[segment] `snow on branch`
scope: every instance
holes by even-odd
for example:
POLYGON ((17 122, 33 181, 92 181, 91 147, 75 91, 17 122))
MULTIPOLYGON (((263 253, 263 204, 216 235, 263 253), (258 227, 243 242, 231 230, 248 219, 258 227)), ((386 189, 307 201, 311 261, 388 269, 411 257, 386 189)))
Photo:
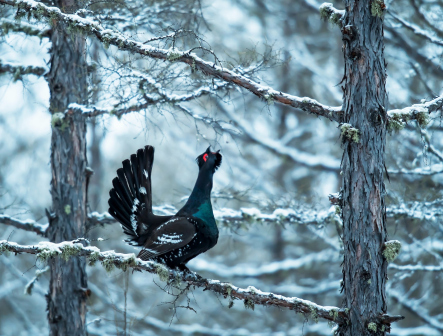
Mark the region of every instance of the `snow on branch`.
POLYGON ((16 227, 23 230, 28 231, 34 232, 40 235, 45 236, 46 231, 49 225, 47 224, 40 224, 33 220, 21 220, 5 215, 0 215, 0 224, 4 224, 16 227))
POLYGON ((443 164, 435 164, 428 166, 424 167, 420 167, 412 169, 403 169, 405 168, 397 169, 389 169, 388 172, 390 174, 420 175, 425 176, 430 175, 434 175, 439 174, 443 172, 443 164))
POLYGON ((398 265, 390 263, 389 266, 390 269, 394 269, 402 271, 409 271, 413 272, 417 271, 432 272, 443 272, 443 265, 438 266, 432 265, 398 265))
MULTIPOLYGON (((254 223, 252 222, 262 223, 285 224, 285 223, 309 225, 310 224, 317 225, 335 221, 341 221, 336 212, 335 207, 331 207, 325 211, 320 211, 297 209, 277 208, 271 214, 262 213, 258 208, 243 208, 236 210, 225 208, 218 210, 214 209, 214 215, 219 225, 232 226, 245 222, 254 223)), ((88 221, 94 225, 104 225, 117 222, 112 216, 107 213, 101 213, 94 212, 88 215, 88 221)), ((162 215, 174 215, 177 211, 174 206, 166 205, 165 206, 153 207, 154 213, 162 215)))
POLYGON ((391 206, 387 207, 387 217, 394 218, 404 218, 404 217, 421 220, 436 221, 442 220, 443 212, 443 200, 438 200, 433 202, 414 202, 406 204, 402 204, 399 206, 391 206))
POLYGON ((199 57, 190 50, 186 51, 181 51, 175 48, 167 49, 158 48, 132 40, 126 37, 121 33, 115 30, 105 29, 99 24, 89 19, 83 18, 74 14, 65 14, 55 7, 49 7, 40 2, 29 0, 0 0, 0 3, 7 4, 18 8, 18 14, 25 16, 27 11, 37 19, 44 17, 51 20, 51 22, 61 21, 69 25, 70 29, 76 31, 86 34, 95 36, 105 45, 112 45, 123 51, 127 51, 152 58, 173 62, 180 62, 189 65, 193 71, 199 70, 203 73, 237 85, 246 89, 270 103, 277 102, 281 104, 288 105, 316 115, 325 117, 332 121, 339 121, 342 111, 341 107, 332 107, 324 105, 310 98, 304 97, 302 98, 281 92, 260 84, 237 72, 233 71, 211 62, 208 62, 199 57))
POLYGON ((430 101, 412 105, 412 106, 401 109, 396 109, 388 111, 388 130, 400 130, 404 128, 406 123, 411 120, 416 120, 420 127, 424 127, 428 124, 430 119, 429 114, 443 107, 443 95, 442 95, 430 101))
MULTIPOLYGON (((344 309, 340 309, 332 306, 321 306, 313 302, 294 297, 287 297, 267 292, 263 292, 252 286, 245 288, 237 287, 229 283, 216 280, 206 279, 193 272, 186 272, 168 269, 163 265, 150 261, 143 261, 135 257, 135 254, 123 254, 112 251, 101 252, 97 247, 89 246, 85 246, 81 243, 75 242, 65 242, 59 243, 41 242, 36 245, 22 245, 4 240, 0 241, 0 253, 11 252, 18 254, 23 253, 36 254, 38 259, 45 260, 56 257, 61 257, 67 260, 72 257, 79 256, 87 257, 90 265, 99 261, 108 272, 115 267, 125 271, 131 268, 138 270, 143 270, 151 273, 158 274, 162 281, 173 282, 182 281, 192 286, 212 291, 232 300, 242 300, 247 308, 254 308, 255 305, 274 306, 281 308, 287 308, 303 314, 316 320, 322 318, 339 324, 346 322, 346 314, 344 309)), ((386 316, 380 318, 380 322, 386 321, 386 316)), ((392 320, 393 317, 388 317, 392 320)))
POLYGON ((335 8, 334 8, 332 3, 323 3, 319 8, 321 18, 339 26, 343 25, 342 24, 342 19, 345 14, 345 10, 339 10, 335 8))
POLYGON ((390 11, 389 13, 394 19, 400 23, 406 28, 411 31, 416 35, 424 38, 432 43, 437 44, 435 45, 443 46, 443 40, 438 39, 429 32, 419 27, 412 23, 408 22, 397 15, 390 11))
POLYGON ((41 76, 45 74, 47 70, 47 69, 43 67, 31 66, 26 66, 16 65, 6 62, 0 60, 0 75, 5 73, 9 73, 13 75, 13 78, 14 82, 18 80, 22 80, 23 75, 32 74, 37 76, 41 76))
POLYGON ((23 22, 18 21, 5 18, 0 19, 0 28, 4 34, 8 34, 10 31, 15 32, 24 33, 29 36, 35 36, 41 39, 45 37, 49 37, 50 29, 48 28, 44 28, 42 29, 34 25, 23 22))

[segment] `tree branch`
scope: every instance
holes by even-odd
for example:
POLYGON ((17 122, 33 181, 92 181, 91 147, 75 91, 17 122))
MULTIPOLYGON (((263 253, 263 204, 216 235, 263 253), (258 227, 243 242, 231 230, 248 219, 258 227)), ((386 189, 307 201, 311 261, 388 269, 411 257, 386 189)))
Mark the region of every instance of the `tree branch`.
POLYGON ((45 37, 50 37, 50 28, 41 29, 34 25, 5 18, 0 20, 0 27, 6 35, 11 31, 15 32, 24 33, 29 36, 35 36, 41 39, 45 37))
POLYGON ((9 73, 13 74, 13 79, 14 81, 21 80, 23 75, 32 74, 37 76, 41 76, 45 74, 47 70, 46 68, 34 66, 26 66, 14 65, 0 60, 0 75, 4 73, 9 73))
POLYGON ((263 292, 250 285, 247 289, 237 287, 231 284, 217 280, 206 279, 193 272, 187 272, 168 269, 163 265, 150 261, 143 261, 135 257, 135 254, 123 254, 112 251, 101 252, 97 247, 87 246, 77 242, 63 242, 58 244, 47 242, 41 242, 37 245, 23 245, 3 240, 0 243, 0 253, 10 252, 36 254, 38 259, 45 260, 56 257, 61 257, 67 260, 72 257, 77 256, 87 257, 90 264, 100 261, 106 270, 109 271, 116 267, 125 271, 131 268, 138 270, 142 270, 159 275, 161 280, 170 282, 183 281, 190 285, 214 292, 232 300, 243 300, 246 307, 251 308, 255 305, 274 306, 282 308, 287 308, 311 317, 315 320, 321 318, 340 324, 346 322, 346 315, 345 310, 330 306, 321 306, 313 302, 294 297, 287 297, 267 292, 263 292))
POLYGON ((46 231, 49 225, 47 224, 40 224, 33 220, 21 220, 5 215, 0 215, 0 224, 3 224, 13 226, 22 230, 34 232, 45 237, 46 231))
POLYGON ((433 100, 419 104, 415 104, 409 107, 406 107, 402 109, 396 109, 388 111, 389 123, 388 127, 396 129, 400 129, 404 128, 404 123, 405 123, 411 120, 416 120, 421 127, 425 127, 429 122, 429 114, 443 107, 443 94, 433 100), (399 123, 399 125, 395 125, 394 123, 399 123))
POLYGON ((190 51, 183 51, 173 48, 167 50, 150 46, 127 38, 120 32, 104 28, 100 25, 89 19, 82 18, 77 15, 64 14, 57 7, 48 7, 42 3, 31 0, 0 0, 0 3, 18 7, 18 14, 28 12, 33 15, 36 19, 41 19, 42 16, 50 20, 54 23, 58 20, 68 24, 75 29, 89 35, 94 35, 100 41, 106 45, 115 45, 119 50, 128 51, 153 58, 173 62, 179 62, 187 64, 194 70, 202 71, 204 74, 212 76, 237 85, 246 89, 270 103, 274 102, 300 109, 306 112, 325 117, 332 121, 339 121, 341 114, 341 107, 332 107, 324 105, 310 98, 304 97, 302 98, 281 92, 260 84, 240 74, 211 62, 205 61, 190 51))
POLYGON ((433 36, 428 32, 413 24, 408 22, 397 15, 390 11, 389 10, 389 14, 398 22, 402 24, 401 25, 414 33, 415 35, 423 37, 430 42, 440 46, 443 46, 443 41, 433 36))

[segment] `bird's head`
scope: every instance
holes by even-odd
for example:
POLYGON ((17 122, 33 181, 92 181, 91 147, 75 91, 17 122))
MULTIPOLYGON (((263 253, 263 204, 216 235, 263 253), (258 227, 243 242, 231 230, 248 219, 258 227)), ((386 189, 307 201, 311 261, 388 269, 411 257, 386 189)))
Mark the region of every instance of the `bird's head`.
POLYGON ((210 145, 205 152, 197 157, 196 160, 200 170, 203 168, 207 168, 212 169, 212 172, 214 172, 218 169, 221 164, 222 160, 222 156, 219 149, 217 152, 211 152, 210 147, 210 145))

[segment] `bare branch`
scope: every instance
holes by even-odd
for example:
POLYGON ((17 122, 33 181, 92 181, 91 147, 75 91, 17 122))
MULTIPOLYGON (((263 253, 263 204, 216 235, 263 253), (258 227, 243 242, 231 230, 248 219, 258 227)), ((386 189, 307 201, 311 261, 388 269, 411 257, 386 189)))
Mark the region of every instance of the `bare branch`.
POLYGON ((74 242, 63 242, 58 244, 47 242, 41 242, 36 245, 23 245, 3 240, 0 243, 0 252, 3 253, 7 252, 36 254, 38 259, 47 260, 54 257, 60 257, 67 259, 76 256, 80 256, 87 257, 90 264, 100 261, 106 270, 110 271, 114 266, 125 271, 130 268, 138 270, 142 270, 159 275, 162 280, 174 282, 180 280, 190 285, 212 291, 234 300, 243 300, 246 306, 251 308, 255 305, 274 306, 282 308, 287 308, 314 318, 314 319, 321 318, 338 323, 345 323, 346 319, 346 314, 344 310, 336 307, 328 306, 321 306, 313 302, 294 297, 287 297, 267 292, 263 292, 250 285, 247 289, 237 287, 231 284, 217 280, 206 279, 193 272, 187 272, 168 269, 163 265, 150 261, 143 261, 135 257, 135 254, 123 254, 112 251, 101 252, 97 247, 87 246, 83 246, 83 244, 74 242))
MULTIPOLYGON (((283 145, 282 142, 268 138, 259 133, 258 133, 251 129, 249 124, 243 121, 227 109, 223 109, 230 119, 232 119, 249 139, 254 142, 275 153, 289 158, 296 163, 307 167, 323 169, 329 171, 338 171, 340 168, 340 160, 326 155, 322 156, 312 155, 312 154, 300 151, 296 148, 283 145)), ((221 108, 220 104, 217 105, 221 108)))
POLYGON ((402 24, 402 26, 413 32, 415 35, 423 37, 427 40, 437 45, 442 46, 443 46, 443 41, 433 36, 432 35, 432 34, 409 22, 408 22, 397 15, 390 11, 389 10, 389 14, 397 21, 402 24))
POLYGON ((45 74, 47 70, 46 68, 34 66, 25 66, 15 65, 0 60, 0 75, 6 73, 14 74, 13 75, 13 79, 14 81, 21 80, 23 75, 32 74, 37 76, 41 76, 45 74))
POLYGON ((183 51, 173 48, 169 50, 158 48, 135 41, 125 37, 121 32, 105 29, 100 25, 89 19, 82 18, 76 15, 65 14, 55 7, 48 7, 42 3, 31 0, 0 0, 1 3, 17 7, 23 12, 28 12, 38 19, 42 16, 53 20, 59 20, 74 27, 85 34, 97 36, 98 40, 107 45, 115 45, 119 50, 127 51, 153 58, 173 62, 179 62, 187 64, 194 70, 198 70, 207 75, 212 76, 237 85, 246 89, 268 102, 275 102, 303 110, 303 111, 325 117, 332 121, 340 121, 341 107, 332 107, 324 105, 310 98, 304 97, 302 98, 281 92, 260 84, 238 73, 202 59, 190 51, 183 51))
POLYGON ((33 220, 21 220, 5 215, 0 215, 0 222, 1 224, 10 225, 23 230, 28 231, 34 232, 45 237, 46 231, 49 225, 47 224, 40 224, 33 220))
POLYGON ((432 317, 418 304, 416 300, 409 298, 402 293, 390 287, 389 295, 395 299, 409 311, 417 316, 426 323, 443 333, 443 323, 439 322, 437 318, 432 317))

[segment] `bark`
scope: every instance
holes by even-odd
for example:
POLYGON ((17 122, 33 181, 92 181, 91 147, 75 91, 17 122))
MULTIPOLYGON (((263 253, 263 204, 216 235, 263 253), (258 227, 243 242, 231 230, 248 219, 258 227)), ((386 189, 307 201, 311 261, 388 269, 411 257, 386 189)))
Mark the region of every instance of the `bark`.
MULTIPOLYGON (((51 242, 59 242, 84 237, 87 217, 86 206, 86 191, 87 187, 86 174, 86 125, 85 120, 81 113, 63 114, 69 104, 74 103, 82 104, 87 103, 87 71, 85 55, 85 38, 80 34, 67 31, 66 25, 60 22, 53 22, 54 26, 52 37, 51 62, 51 68, 48 78, 50 90, 50 111, 52 115, 51 165, 52 172, 51 191, 54 213, 51 217, 48 232, 48 237, 51 242)), ((52 258, 49 263, 51 268, 51 275, 49 292, 47 296, 48 306, 48 318, 51 335, 85 335, 86 298, 87 286, 86 263, 84 257, 76 257, 66 261, 61 258, 52 258)), ((63 11, 74 11, 78 5, 72 1, 61 0, 55 3, 63 11)))
POLYGON ((374 6, 379 6, 380 13, 384 10, 381 1, 375 0, 373 4, 369 1, 346 0, 346 11, 342 29, 344 45, 345 70, 344 83, 344 117, 343 122, 348 123, 359 130, 359 138, 358 142, 343 135, 343 146, 344 151, 342 160, 343 184, 343 202, 342 206, 344 254, 343 274, 344 306, 349 309, 349 324, 340 325, 338 335, 385 335, 386 326, 377 322, 380 315, 387 312, 386 295, 387 263, 382 254, 386 237, 386 217, 384 175, 384 159, 387 117, 386 70, 384 58, 383 18, 374 14, 374 6))

